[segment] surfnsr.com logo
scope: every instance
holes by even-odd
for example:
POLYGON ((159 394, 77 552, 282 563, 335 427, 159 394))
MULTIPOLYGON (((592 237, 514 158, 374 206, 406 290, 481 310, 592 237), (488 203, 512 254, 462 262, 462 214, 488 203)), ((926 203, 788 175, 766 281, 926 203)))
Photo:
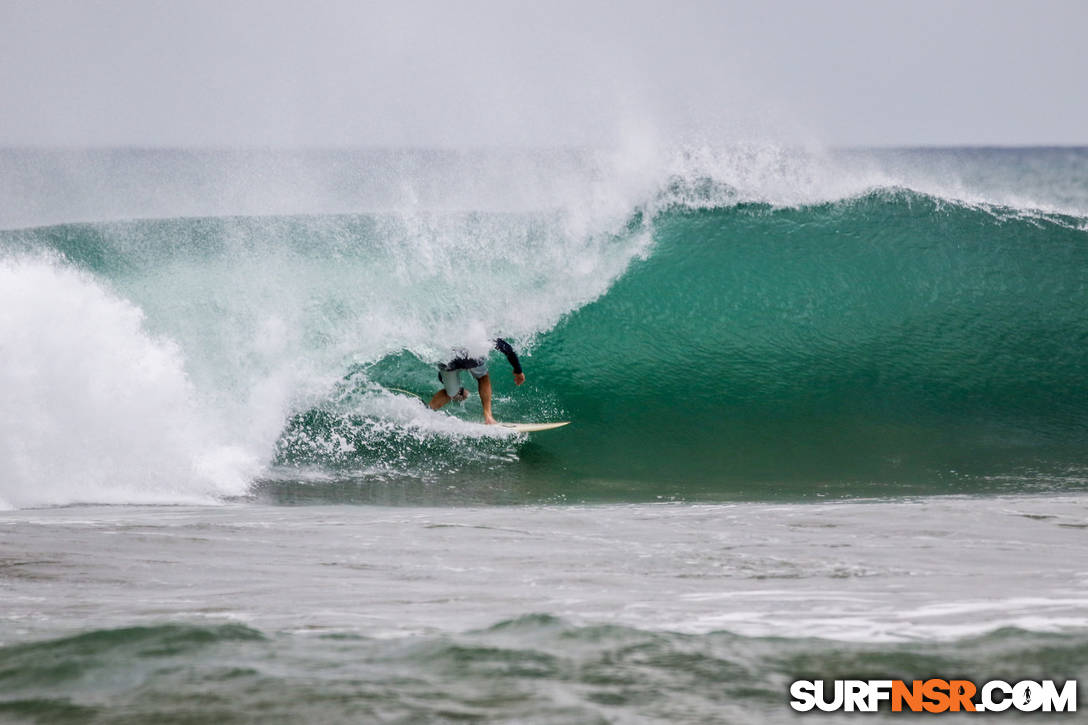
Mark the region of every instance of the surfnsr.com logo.
POLYGON ((1001 712, 1011 709, 1023 712, 1075 712, 1077 704, 1077 681, 1070 679, 1059 687, 1053 680, 1009 682, 994 679, 979 686, 968 680, 932 679, 907 682, 902 680, 797 680, 790 685, 791 706, 795 711, 806 712, 816 709, 823 711, 874 712, 886 708, 894 712, 1001 712))

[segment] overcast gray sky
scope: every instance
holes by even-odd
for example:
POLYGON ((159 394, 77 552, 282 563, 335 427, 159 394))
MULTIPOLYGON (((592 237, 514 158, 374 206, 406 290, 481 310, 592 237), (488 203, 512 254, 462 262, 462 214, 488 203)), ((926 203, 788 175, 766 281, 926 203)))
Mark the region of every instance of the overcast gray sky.
POLYGON ((0 145, 354 146, 359 145, 607 145, 628 131, 727 140, 758 138, 839 145, 1014 144, 1088 144, 1088 0, 951 0, 782 2, 452 2, 114 1, 0 0, 0 145))

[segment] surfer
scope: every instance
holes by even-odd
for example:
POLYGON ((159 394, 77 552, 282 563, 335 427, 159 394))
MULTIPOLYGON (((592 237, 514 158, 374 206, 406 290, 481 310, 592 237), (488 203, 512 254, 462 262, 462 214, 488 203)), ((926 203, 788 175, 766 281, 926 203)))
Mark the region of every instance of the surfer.
MULTIPOLYGON (((438 365, 439 379, 444 387, 433 396, 429 404, 430 409, 438 410, 451 401, 463 401, 470 395, 461 384, 460 372, 467 369, 476 380, 483 409, 484 420, 485 424, 493 424, 497 422, 492 415, 491 410, 492 389, 488 371, 486 357, 470 357, 467 352, 460 350, 454 359, 438 365)), ((526 380, 518 356, 510 344, 502 338, 494 339, 494 348, 503 352, 513 369, 515 384, 519 386, 526 380)))

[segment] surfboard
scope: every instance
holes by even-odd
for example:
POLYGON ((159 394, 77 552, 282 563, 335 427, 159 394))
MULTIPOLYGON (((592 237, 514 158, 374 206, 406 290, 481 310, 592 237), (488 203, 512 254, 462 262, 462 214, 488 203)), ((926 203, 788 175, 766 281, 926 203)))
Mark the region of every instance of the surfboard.
POLYGON ((562 421, 564 422, 542 423, 529 423, 499 422, 500 426, 522 433, 536 432, 554 429, 569 425, 570 421, 562 421))

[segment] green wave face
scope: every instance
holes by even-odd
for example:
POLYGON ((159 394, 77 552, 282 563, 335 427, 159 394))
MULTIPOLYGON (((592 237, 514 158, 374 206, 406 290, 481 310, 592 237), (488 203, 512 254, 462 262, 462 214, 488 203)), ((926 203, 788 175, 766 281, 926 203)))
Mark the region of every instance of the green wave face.
POLYGON ((1033 471, 1061 475, 1084 469, 1088 415, 1088 320, 1085 316, 1088 236, 1073 218, 1018 218, 898 191, 815 207, 775 210, 760 206, 666 214, 656 222, 654 254, 618 282, 603 299, 577 312, 543 340, 533 370, 578 423, 577 431, 548 444, 571 469, 589 477, 668 481, 679 495, 761 495, 778 489, 804 493, 825 488, 823 481, 847 482, 850 494, 867 495, 899 482, 951 490, 994 483, 992 477, 1033 471))
MULTIPOLYGON (((637 211, 607 234, 588 232, 560 214, 451 213, 406 219, 388 215, 191 219, 70 225, 2 233, 6 259, 53 253, 97 284, 138 307, 149 335, 178 353, 204 425, 192 422, 192 440, 217 440, 261 463, 258 488, 278 498, 477 501, 714 499, 887 494, 1082 485, 1088 476, 1088 320, 1088 234, 1084 219, 957 203, 891 187, 837 202, 785 208, 757 204, 637 211), (464 422, 480 415, 476 399, 436 415, 393 387, 427 398, 438 388, 433 365, 461 338, 507 335, 522 351, 529 382, 516 390, 501 354, 491 357, 498 417, 510 420, 572 420, 570 427, 525 438, 493 436, 464 422)), ((110 414, 119 418, 146 415, 126 402, 110 414)), ((75 343, 116 347, 118 340, 94 341, 72 330, 75 343)), ((62 291, 76 282, 47 276, 62 291)), ((116 374, 120 387, 139 369, 116 374)))

